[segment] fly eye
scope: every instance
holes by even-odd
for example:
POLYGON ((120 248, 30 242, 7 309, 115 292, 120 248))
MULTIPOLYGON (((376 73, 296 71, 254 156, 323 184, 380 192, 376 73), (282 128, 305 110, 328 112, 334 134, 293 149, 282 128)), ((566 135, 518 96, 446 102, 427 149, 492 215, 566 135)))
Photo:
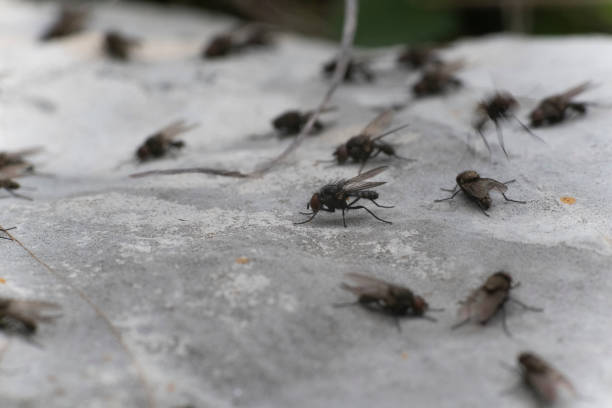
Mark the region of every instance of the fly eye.
POLYGON ((309 204, 313 211, 315 212, 319 211, 321 206, 318 194, 314 194, 311 199, 309 204))

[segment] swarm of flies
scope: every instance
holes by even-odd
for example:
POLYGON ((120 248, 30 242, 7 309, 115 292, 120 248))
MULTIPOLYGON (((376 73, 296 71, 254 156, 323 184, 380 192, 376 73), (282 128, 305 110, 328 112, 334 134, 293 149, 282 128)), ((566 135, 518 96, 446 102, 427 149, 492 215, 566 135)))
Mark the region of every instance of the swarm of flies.
POLYGON ((566 119, 568 113, 572 113, 581 115, 586 113, 589 103, 583 102, 578 102, 572 101, 575 97, 584 92, 591 87, 590 82, 585 82, 562 93, 545 98, 539 104, 529 115, 531 127, 539 127, 545 125, 551 125, 559 123, 566 119))
POLYGON ((436 50, 432 47, 418 46, 410 46, 412 47, 407 47, 398 54, 396 62, 401 66, 413 70, 418 69, 422 69, 427 66, 432 65, 437 65, 442 63, 442 61, 436 50))
POLYGON ((206 46, 203 51, 203 57, 209 59, 223 57, 241 52, 248 48, 268 46, 272 44, 272 37, 269 28, 260 24, 246 24, 228 32, 222 33, 215 36, 212 39, 206 46))
POLYGON ((534 353, 530 352, 522 352, 517 358, 519 365, 522 378, 525 383, 535 395, 538 400, 546 404, 554 404, 559 400, 562 388, 572 396, 576 395, 575 389, 569 380, 560 372, 534 353))
POLYGON ((446 94, 450 91, 461 87, 463 82, 454 75, 465 66, 464 62, 460 60, 451 63, 435 64, 429 66, 424 69, 421 77, 412 87, 413 93, 415 97, 421 97, 446 94))
POLYGON ((41 36, 41 41, 47 41, 65 37, 81 32, 85 29, 85 25, 88 15, 86 11, 78 9, 63 8, 60 12, 56 19, 41 36))
MULTIPOLYGON (((300 133, 301 131, 310 119, 314 113, 313 111, 309 111, 303 112, 299 110, 290 110, 281 114, 272 120, 272 125, 279 136, 280 137, 294 136, 300 133)), ((316 134, 321 132, 325 128, 325 124, 317 119, 312 127, 311 134, 316 134)), ((335 110, 334 106, 323 110, 322 113, 335 110)))
POLYGON ((490 154, 491 154, 491 149, 483 132, 484 128, 490 120, 496 128, 499 144, 507 158, 509 158, 505 145, 500 122, 513 119, 528 133, 532 136, 540 140, 526 125, 515 116, 514 112, 519 106, 517 101, 509 92, 499 91, 487 99, 479 103, 477 107, 477 113, 478 117, 474 125, 475 129, 481 137, 490 154))
POLYGON ((461 172, 456 178, 456 185, 452 190, 446 189, 440 189, 452 193, 451 197, 435 200, 435 202, 441 202, 453 199, 459 192, 462 192, 471 199, 474 200, 485 215, 490 216, 486 211, 490 208, 492 201, 489 193, 494 190, 502 194, 505 201, 523 204, 527 202, 510 199, 506 195, 507 185, 516 181, 512 180, 505 182, 501 182, 488 178, 481 178, 477 172, 472 170, 461 172))
POLYGON ((185 143, 179 140, 174 140, 177 136, 190 130, 198 126, 198 124, 186 125, 184 121, 180 120, 172 123, 148 137, 142 145, 136 150, 136 158, 142 162, 163 157, 171 151, 180 149, 184 147, 185 143))
MULTIPOLYGON (((365 59, 360 59, 352 58, 349 62, 344 76, 343 81, 348 83, 359 82, 374 82, 375 76, 369 66, 369 61, 365 59)), ((337 58, 324 63, 322 70, 324 77, 330 78, 333 76, 337 65, 337 58)))
POLYGON ((460 321, 452 327, 455 329, 471 321, 484 325, 501 310, 502 316, 502 325, 505 332, 508 336, 511 336, 506 323, 505 305, 507 301, 512 301, 527 310, 541 312, 542 309, 529 306, 510 296, 510 291, 518 286, 519 284, 512 285, 513 279, 507 272, 496 272, 488 278, 484 284, 473 292, 466 300, 462 302, 458 314, 460 321))
POLYGON ((343 227, 347 227, 344 214, 350 210, 363 209, 376 219, 389 225, 392 222, 381 219, 365 206, 359 205, 355 205, 359 200, 364 199, 369 200, 378 207, 383 208, 394 208, 391 206, 382 206, 375 201, 379 198, 379 193, 371 189, 387 183, 385 182, 370 182, 364 181, 373 177, 386 170, 388 166, 381 166, 359 175, 350 179, 344 179, 327 184, 317 192, 313 194, 306 208, 311 209, 312 213, 301 213, 301 214, 310 216, 307 220, 300 222, 294 223, 295 225, 304 224, 312 221, 319 211, 324 211, 332 213, 336 210, 342 210, 343 227))
POLYGON ((110 58, 121 61, 128 61, 134 48, 138 47, 140 44, 140 40, 125 35, 115 30, 111 30, 106 33, 104 38, 103 47, 105 54, 110 58))
POLYGON ((6 298, 0 298, 0 327, 10 332, 25 335, 30 335, 36 332, 39 323, 47 323, 51 322, 58 317, 57 313, 60 308, 57 304, 50 302, 34 301, 6 298))
POLYGON ((393 146, 381 140, 382 138, 398 131, 409 125, 404 125, 385 132, 393 119, 393 110, 387 110, 379 115, 373 120, 357 135, 350 138, 344 143, 336 148, 333 154, 338 164, 343 164, 350 158, 355 162, 361 164, 359 171, 360 174, 368 160, 377 156, 381 153, 404 160, 413 161, 412 159, 405 158, 398 155, 393 146))
POLYGON ((409 288, 397 285, 375 278, 355 273, 347 273, 345 276, 353 281, 356 285, 351 285, 346 283, 342 283, 341 287, 346 290, 357 296, 357 302, 337 304, 336 306, 360 305, 370 310, 374 310, 388 315, 394 318, 399 330, 399 317, 421 317, 433 321, 437 321, 433 318, 424 314, 429 310, 435 310, 429 308, 428 303, 420 296, 416 295, 409 288))

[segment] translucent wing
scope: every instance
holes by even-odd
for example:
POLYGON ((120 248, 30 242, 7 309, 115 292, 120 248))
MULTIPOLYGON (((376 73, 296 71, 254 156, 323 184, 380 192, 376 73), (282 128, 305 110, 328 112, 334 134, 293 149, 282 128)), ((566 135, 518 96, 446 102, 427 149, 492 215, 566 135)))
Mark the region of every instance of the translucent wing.
POLYGON ((4 152, 6 156, 9 160, 14 160, 19 159, 23 157, 33 155, 39 153, 43 151, 43 147, 38 146, 40 147, 36 147, 26 148, 21 150, 8 152, 4 152))
POLYGON ((58 316, 48 315, 48 312, 60 309, 58 304, 48 302, 8 299, 0 299, 0 317, 7 317, 19 321, 31 329, 35 329, 38 322, 49 322, 58 316))
POLYGON ((15 164, 4 166, 0 168, 0 177, 4 179, 9 178, 9 179, 16 178, 26 175, 30 170, 30 173, 32 169, 32 165, 27 163, 20 164, 15 164))
POLYGON ((504 194, 507 190, 507 186, 504 184, 495 180, 487 178, 481 178, 471 182, 465 183, 461 186, 469 195, 475 198, 482 198, 487 197, 491 190, 496 190, 504 194))
POLYGON ((367 125, 360 134, 370 137, 374 137, 383 132, 390 124, 392 120, 394 114, 393 110, 386 110, 380 114, 367 125))
POLYGON ((378 167, 370 170, 366 172, 360 174, 350 179, 346 180, 345 179, 345 184, 355 183, 363 181, 373 177, 379 174, 384 171, 389 167, 387 166, 380 166, 378 167))
POLYGON ((166 141, 170 141, 178 135, 184 133, 197 127, 197 124, 186 125, 184 120, 178 120, 174 122, 159 130, 157 133, 159 135, 166 141))
POLYGON ((377 175, 386 170, 389 166, 380 166, 347 180, 344 180, 341 185, 344 190, 348 192, 351 191, 357 191, 375 187, 387 183, 385 182, 364 182, 364 181, 377 175))
POLYGON ((352 184, 350 186, 342 188, 344 192, 348 193, 365 190, 373 188, 387 183, 385 182, 364 182, 360 183, 352 184))
POLYGON ((590 81, 586 81, 566 91, 559 95, 562 99, 567 100, 566 101, 571 99, 581 93, 592 87, 592 83, 590 81))
POLYGON ((407 124, 400 126, 389 131, 383 133, 371 139, 374 141, 378 140, 386 136, 394 133, 409 126, 410 125, 407 124))
POLYGON ((507 296, 507 292, 501 290, 494 292, 487 292, 482 288, 477 289, 479 290, 474 291, 461 307, 458 314, 461 320, 467 319, 469 318, 481 323, 487 322, 497 311, 502 303, 504 302, 507 296))
POLYGON ((380 299, 384 299, 388 297, 389 289, 392 285, 382 280, 355 273, 347 273, 346 276, 355 282, 358 286, 353 286, 343 283, 342 288, 349 291, 357 296, 365 296, 380 299))
POLYGON ((569 390, 573 394, 575 391, 572 384, 558 371, 550 366, 545 362, 546 366, 546 370, 543 372, 537 372, 527 371, 526 374, 527 381, 540 397, 545 401, 551 403, 556 402, 558 395, 558 387, 563 386, 569 390))

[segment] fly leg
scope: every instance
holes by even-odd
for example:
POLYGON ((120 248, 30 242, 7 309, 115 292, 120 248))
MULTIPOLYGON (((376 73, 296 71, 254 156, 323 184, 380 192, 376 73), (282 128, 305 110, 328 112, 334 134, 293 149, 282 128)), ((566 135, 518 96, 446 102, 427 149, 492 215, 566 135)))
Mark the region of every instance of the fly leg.
POLYGON ((313 220, 317 213, 312 213, 311 217, 304 221, 300 222, 295 222, 292 224, 297 225, 304 224, 309 222, 313 220))
MULTIPOLYGON (((5 232, 16 229, 16 227, 12 227, 10 228, 4 229, 0 228, 0 232, 5 232)), ((0 239, 4 239, 11 240, 13 239, 9 237, 0 237, 0 239)))
POLYGON ((506 193, 502 193, 502 195, 506 201, 517 203, 524 204, 526 204, 526 201, 522 201, 510 199, 504 194, 506 193))
POLYGON ((516 115, 512 115, 512 116, 527 133, 539 141, 545 144, 547 144, 542 138, 538 136, 533 132, 532 132, 530 128, 521 121, 516 115))
POLYGON ((509 156, 506 150, 504 141, 503 137, 503 133, 500 124, 497 122, 499 121, 494 121, 495 126, 498 137, 499 142, 502 149, 507 159, 509 159, 509 156))
POLYGON ((506 312, 505 307, 502 306, 501 308, 502 318, 502 327, 505 333, 508 337, 513 337, 508 328, 506 320, 506 312))
POLYGON ((481 200, 478 200, 476 201, 479 207, 485 216, 490 217, 490 216, 486 211, 486 209, 480 201, 481 200))
POLYGON ((514 298, 510 297, 509 300, 517 304, 523 308, 523 309, 534 312, 542 312, 543 310, 542 308, 538 308, 536 307, 530 306, 514 298))
POLYGON ((459 322, 455 324, 451 327, 451 331, 452 330, 458 329, 458 328, 463 326, 468 323, 471 319, 471 317, 468 317, 462 321, 459 322))
POLYGON ((377 203, 374 199, 370 199, 371 202, 374 203, 377 207, 384 208, 394 208, 394 206, 384 206, 377 203))
POLYGON ((434 200, 434 202, 441 202, 453 199, 461 190, 456 190, 451 196, 446 198, 434 200))
POLYGON ((489 153, 489 157, 493 156, 492 155, 492 151, 484 134, 481 129, 478 129, 478 133, 483 141, 489 153))
POLYGON ((380 221, 385 223, 392 224, 392 222, 384 220, 375 215, 373 212, 366 207, 364 206, 357 206, 355 207, 347 207, 347 209, 363 209, 365 210, 376 219, 380 221))
POLYGON ((24 199, 29 201, 33 201, 33 199, 27 196, 16 193, 10 189, 4 189, 11 195, 17 198, 19 198, 24 199))

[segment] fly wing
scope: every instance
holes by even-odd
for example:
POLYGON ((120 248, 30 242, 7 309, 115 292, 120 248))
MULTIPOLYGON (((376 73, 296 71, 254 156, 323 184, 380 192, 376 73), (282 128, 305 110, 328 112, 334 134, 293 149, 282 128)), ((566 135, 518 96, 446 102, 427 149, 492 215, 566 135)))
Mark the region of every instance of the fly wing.
POLYGON ((590 81, 586 81, 566 91, 558 96, 567 101, 571 99, 581 93, 592 87, 592 83, 590 81))
POLYGON ((386 110, 380 114, 367 125, 360 134, 370 137, 374 137, 378 135, 388 128, 393 118, 394 110, 386 110))
POLYGON ((43 151, 43 147, 37 146, 39 147, 35 147, 27 148, 21 150, 9 152, 6 152, 6 157, 10 160, 14 160, 19 159, 23 157, 33 155, 39 153, 43 151))
POLYGON ((374 188, 381 185, 386 184, 386 182, 361 182, 363 183, 352 184, 348 187, 344 187, 343 190, 346 193, 353 193, 359 191, 370 189, 374 188))
POLYGON ((353 192, 363 190, 370 188, 376 187, 386 183, 387 182, 363 182, 366 180, 373 177, 386 170, 389 166, 381 166, 347 180, 344 180, 341 186, 345 192, 353 192))
POLYGON ((386 170, 389 166, 380 166, 378 167, 373 169, 366 172, 360 174, 350 179, 344 181, 345 186, 346 185, 356 183, 366 180, 375 176, 386 170))
POLYGON ((476 300, 472 308, 472 318, 477 321, 483 323, 488 321, 497 311, 507 298, 507 292, 505 291, 487 292, 483 290, 479 290, 478 298, 476 300))
POLYGON ((392 285, 382 280, 355 273, 347 273, 346 276, 355 282, 358 286, 353 286, 343 283, 342 288, 349 291, 357 296, 365 296, 380 299, 386 299, 389 295, 389 290, 392 285))
POLYGON ((38 321, 44 322, 53 320, 54 316, 47 314, 47 312, 59 309, 59 305, 51 302, 20 300, 12 300, 9 305, 6 311, 6 315, 25 322, 28 323, 34 323, 38 321))
POLYGON ((0 177, 4 179, 9 178, 7 179, 17 178, 25 175, 29 172, 27 171, 32 169, 31 165, 27 163, 20 164, 16 164, 10 165, 5 166, 0 169, 0 177))
POLYGON ((402 125, 393 129, 383 133, 371 139, 374 141, 381 139, 386 136, 394 133, 409 126, 409 124, 405 124, 403 125, 402 125))
POLYGON ((490 293, 481 287, 473 292, 465 301, 459 310, 458 315, 460 320, 471 319, 478 322, 483 323, 487 322, 497 311, 501 305, 505 300, 507 296, 507 291, 499 290, 490 293))
POLYGON ((504 184, 495 180, 487 178, 481 178, 476 181, 465 183, 461 186, 469 195, 475 198, 484 198, 488 195, 491 190, 496 190, 504 194, 507 190, 507 186, 504 184))
POLYGON ((161 129, 157 133, 166 141, 170 141, 178 135, 184 133, 197 127, 197 124, 186 125, 185 120, 178 120, 174 122, 161 129))

